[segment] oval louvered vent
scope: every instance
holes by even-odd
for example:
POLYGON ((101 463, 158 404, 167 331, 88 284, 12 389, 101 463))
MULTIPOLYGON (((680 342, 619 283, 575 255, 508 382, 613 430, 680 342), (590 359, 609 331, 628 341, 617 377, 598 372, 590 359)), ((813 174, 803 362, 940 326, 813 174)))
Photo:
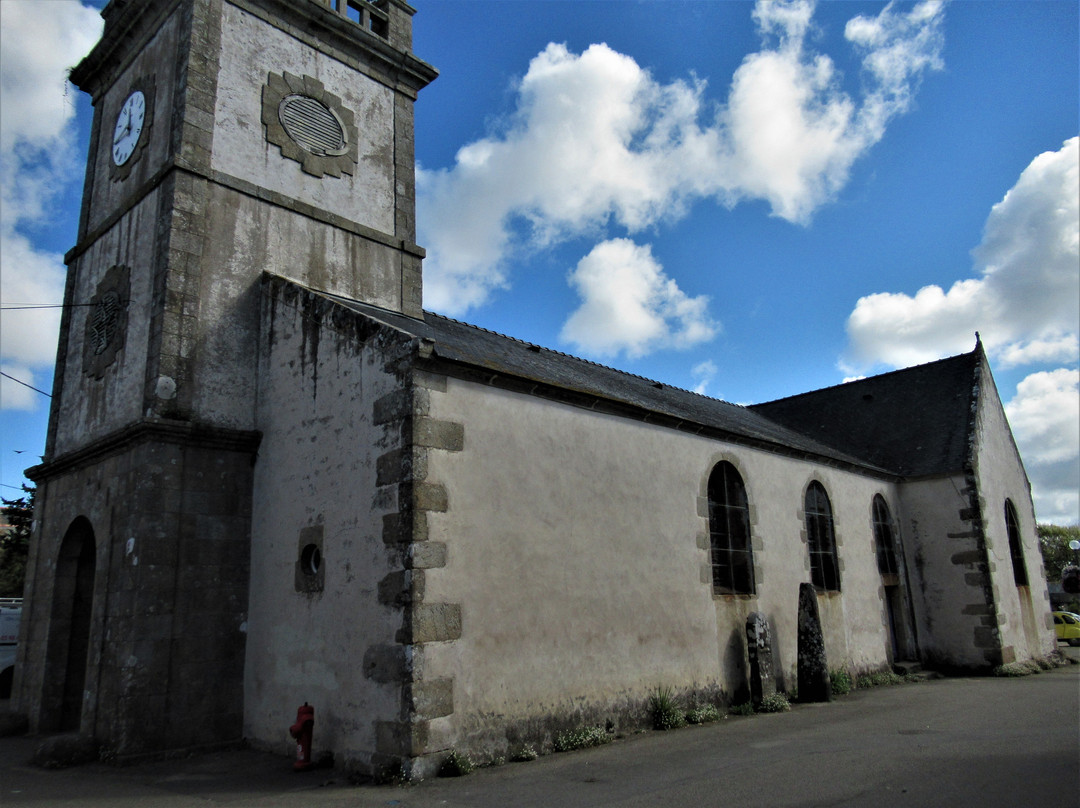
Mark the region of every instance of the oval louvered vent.
POLYGON ((308 96, 294 94, 283 97, 278 110, 280 122, 288 135, 302 148, 314 154, 333 156, 344 154, 348 149, 344 127, 340 119, 334 111, 315 99, 308 96))

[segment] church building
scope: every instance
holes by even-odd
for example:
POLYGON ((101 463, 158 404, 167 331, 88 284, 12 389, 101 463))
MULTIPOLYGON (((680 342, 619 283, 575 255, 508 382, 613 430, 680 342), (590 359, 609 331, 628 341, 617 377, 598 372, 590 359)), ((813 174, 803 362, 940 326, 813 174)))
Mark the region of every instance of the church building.
POLYGON ((946 671, 974 671, 1048 655, 1056 648, 1028 481, 980 342, 968 354, 774 402, 743 408, 423 311, 421 247, 416 244, 413 101, 438 72, 411 52, 413 7, 394 0, 110 0, 102 40, 70 76, 93 99, 94 115, 77 243, 67 255, 68 272, 46 455, 28 474, 39 484, 13 708, 28 715, 32 732, 81 732, 116 759, 238 742, 286 753, 298 704, 315 705, 315 747, 353 771, 427 776, 454 749, 493 759, 525 744, 550 750, 554 732, 589 724, 630 730, 644 724, 649 695, 667 687, 688 703, 736 704, 749 698, 746 622, 753 612, 769 622, 778 689, 795 687, 799 584, 814 586, 829 667, 862 674, 909 662, 946 671))

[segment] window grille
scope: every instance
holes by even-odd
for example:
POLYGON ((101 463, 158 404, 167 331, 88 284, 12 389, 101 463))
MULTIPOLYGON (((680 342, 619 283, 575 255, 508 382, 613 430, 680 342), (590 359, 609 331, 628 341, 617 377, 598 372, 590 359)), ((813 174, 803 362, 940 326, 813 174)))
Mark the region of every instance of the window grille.
POLYGON ((732 464, 724 460, 714 468, 709 478, 708 489, 711 555, 714 590, 719 593, 730 594, 755 594, 755 588, 749 511, 746 491, 742 479, 732 464))
POLYGON ((316 99, 304 95, 292 94, 283 98, 279 106, 279 119, 287 134, 305 150, 314 154, 336 156, 346 153, 349 145, 347 141, 343 124, 334 111, 316 99))
POLYGON ((834 528, 834 521, 830 502, 824 487, 814 480, 807 489, 804 508, 811 572, 811 582, 818 589, 829 591, 840 591, 840 575, 834 528))

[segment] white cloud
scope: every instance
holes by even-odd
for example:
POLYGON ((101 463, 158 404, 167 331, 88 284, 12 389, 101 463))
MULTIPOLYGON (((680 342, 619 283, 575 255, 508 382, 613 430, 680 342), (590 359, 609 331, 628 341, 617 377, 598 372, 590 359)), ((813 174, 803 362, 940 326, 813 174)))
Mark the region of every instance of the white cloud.
POLYGON ((661 88, 633 60, 602 45, 593 45, 578 57, 561 45, 551 44, 533 60, 519 87, 518 108, 511 129, 500 137, 487 138, 462 147, 452 170, 418 171, 418 220, 429 255, 425 265, 425 296, 427 305, 456 314, 484 302, 490 291, 505 285, 504 258, 511 247, 522 248, 511 236, 513 221, 525 221, 531 246, 542 247, 576 233, 598 232, 611 219, 635 231, 673 213, 679 192, 676 187, 686 168, 676 170, 677 155, 687 160, 699 136, 693 119, 699 111, 701 86, 678 82, 661 88))
POLYGON ((1040 521, 1061 524, 1075 522, 1080 508, 1080 371, 1065 369, 1030 374, 1018 385, 1015 397, 1004 406, 1031 480, 1036 509, 1040 521))
POLYGON ((697 383, 693 389, 693 392, 704 395, 708 384, 715 378, 719 371, 715 363, 710 360, 706 360, 694 366, 691 370, 691 375, 697 379, 697 383))
POLYGON ((425 304, 456 315, 485 302, 492 291, 508 285, 507 256, 511 250, 540 249, 571 236, 601 234, 612 224, 634 233, 679 216, 695 199, 712 198, 730 206, 743 199, 765 199, 776 216, 803 223, 846 183, 851 165, 882 136, 888 119, 907 110, 913 90, 924 70, 939 66, 941 13, 937 6, 922 4, 906 15, 887 7, 875 18, 855 18, 845 34, 863 56, 868 88, 860 101, 843 93, 830 57, 810 51, 804 41, 814 11, 812 2, 758 3, 753 14, 765 42, 762 51, 747 56, 733 78, 726 107, 718 108, 705 100, 705 81, 657 82, 630 57, 596 43, 577 56, 559 44, 549 44, 531 63, 518 88, 517 108, 506 130, 462 147, 452 168, 418 171, 418 220, 428 255, 425 265, 425 304))
POLYGON ((1004 407, 1015 436, 1021 445, 1024 456, 1028 463, 1038 465, 1058 462, 1077 457, 1077 447, 1080 443, 1080 370, 1058 369, 1050 372, 1039 372, 1029 375, 1017 385, 1016 396, 1004 407))
POLYGON ((837 72, 829 56, 807 52, 804 39, 813 5, 804 2, 787 5, 759 4, 754 15, 764 33, 778 33, 779 45, 746 57, 734 77, 727 109, 722 117, 726 139, 731 148, 730 177, 724 179, 728 192, 740 197, 761 198, 770 202, 774 215, 796 222, 807 222, 816 208, 830 199, 845 185, 852 164, 883 136, 888 120, 908 110, 922 72, 942 67, 940 56, 943 40, 940 30, 943 14, 939 3, 923 3, 908 14, 895 13, 891 4, 874 18, 856 17, 849 21, 844 34, 862 55, 869 88, 860 103, 839 89, 837 72))
POLYGON ((980 331, 987 350, 1006 367, 1036 362, 1063 362, 1077 359, 1077 330, 1080 323, 1080 138, 1071 138, 1058 151, 1039 154, 1023 172, 1015 185, 992 209, 985 224, 983 240, 973 253, 979 277, 957 281, 947 291, 936 285, 924 287, 913 296, 902 293, 879 293, 860 298, 848 320, 851 359, 857 366, 880 362, 898 368, 969 350, 976 330, 980 331))
MULTIPOLYGON (((39 250, 25 234, 25 228, 46 220, 57 193, 82 176, 72 128, 75 89, 67 85, 67 72, 99 38, 102 22, 98 12, 73 0, 55 0, 45 3, 28 0, 4 0, 0 5, 0 87, 4 114, 0 118, 0 298, 6 306, 62 302, 65 272, 61 255, 39 250)), ((4 311, 0 320, 0 352, 6 372, 38 387, 54 360, 60 309, 31 311, 4 311)), ((26 409, 40 401, 40 395, 5 378, 0 399, 0 407, 26 409)))
POLYGON ((20 142, 50 146, 64 138, 64 130, 74 114, 71 96, 76 91, 67 86, 67 71, 85 55, 100 37, 102 21, 97 11, 74 0, 53 0, 45 4, 37 0, 4 0, 0 5, 0 79, 5 105, 0 137, 0 149, 7 154, 20 142))
MULTIPOLYGON (((16 307, 31 304, 60 303, 63 298, 65 280, 62 256, 35 250, 29 240, 17 233, 6 234, 1 245, 3 270, 0 274, 0 294, 6 307, 16 307)), ((2 337, 2 356, 29 365, 49 365, 56 359, 56 341, 60 320, 60 308, 42 309, 16 309, 3 311, 0 326, 2 337)))
POLYGON ((755 6, 752 16, 762 34, 776 34, 786 41, 801 41, 810 25, 815 4, 809 0, 793 0, 789 2, 758 2, 755 6))
POLYGON ((1080 335, 1073 333, 1071 334, 1056 335, 1030 340, 1021 340, 1003 347, 996 353, 999 366, 1003 368, 1009 368, 1037 363, 1076 362, 1080 355, 1080 335))
POLYGON ((663 347, 684 348, 711 339, 720 327, 707 314, 708 297, 690 298, 668 277, 653 256, 649 246, 639 246, 627 239, 613 239, 599 244, 570 272, 569 280, 582 299, 582 304, 564 324, 560 337, 588 355, 609 356, 624 353, 633 358, 663 347))
POLYGON ((40 394, 25 385, 30 385, 42 389, 32 370, 26 366, 2 363, 0 367, 5 376, 0 376, 0 409, 32 411, 36 409, 39 403, 40 394))

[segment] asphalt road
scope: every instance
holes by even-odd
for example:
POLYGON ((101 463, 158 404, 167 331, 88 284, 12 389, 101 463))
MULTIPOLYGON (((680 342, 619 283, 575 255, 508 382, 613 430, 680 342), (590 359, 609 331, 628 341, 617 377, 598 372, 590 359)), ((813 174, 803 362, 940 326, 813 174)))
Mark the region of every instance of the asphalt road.
POLYGON ((854 692, 826 705, 797 706, 791 713, 725 719, 713 725, 637 735, 599 748, 480 770, 465 778, 438 779, 411 786, 351 786, 332 771, 292 774, 288 759, 246 750, 119 768, 96 764, 58 771, 44 771, 25 765, 37 741, 30 738, 0 738, 0 805, 96 808, 188 808, 223 805, 241 808, 284 806, 326 807, 471 808, 581 808, 597 806, 727 806, 780 808, 790 806, 939 806, 983 808, 1026 806, 1080 807, 1080 664, 1029 677, 948 679, 854 692))

